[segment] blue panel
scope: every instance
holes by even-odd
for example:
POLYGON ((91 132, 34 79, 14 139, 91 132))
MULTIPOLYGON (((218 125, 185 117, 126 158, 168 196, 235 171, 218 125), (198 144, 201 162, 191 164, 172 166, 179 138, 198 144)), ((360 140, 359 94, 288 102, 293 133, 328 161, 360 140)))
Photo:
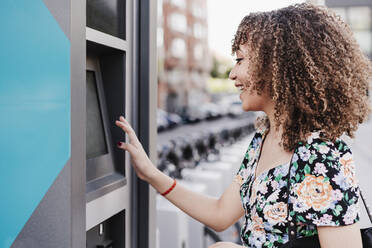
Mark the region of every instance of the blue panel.
POLYGON ((2 0, 0 10, 0 120, 0 195, 1 199, 0 226, 0 247, 9 247, 23 227, 69 158, 70 154, 70 42, 41 0, 2 0))

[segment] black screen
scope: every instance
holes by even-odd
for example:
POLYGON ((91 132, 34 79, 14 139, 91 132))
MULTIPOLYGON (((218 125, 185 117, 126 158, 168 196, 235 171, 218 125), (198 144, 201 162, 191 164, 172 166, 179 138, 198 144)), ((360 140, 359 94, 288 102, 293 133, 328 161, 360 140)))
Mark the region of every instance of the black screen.
POLYGON ((86 83, 87 81, 86 90, 86 109, 87 113, 86 134, 86 155, 87 159, 93 158, 107 153, 107 145, 104 132, 104 128, 103 124, 102 113, 99 102, 96 79, 94 71, 87 71, 86 76, 86 83))
POLYGON ((100 31, 117 37, 125 40, 125 0, 87 0, 87 26, 100 31))

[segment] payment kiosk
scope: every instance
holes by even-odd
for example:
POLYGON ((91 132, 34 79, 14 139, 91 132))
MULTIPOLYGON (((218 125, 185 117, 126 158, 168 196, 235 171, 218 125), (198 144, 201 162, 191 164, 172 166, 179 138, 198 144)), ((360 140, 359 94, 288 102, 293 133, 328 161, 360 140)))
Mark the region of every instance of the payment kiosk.
POLYGON ((0 186, 2 209, 0 216, 0 247, 24 248, 79 248, 83 247, 96 248, 156 248, 156 191, 135 176, 128 154, 116 147, 118 141, 128 141, 123 131, 114 124, 121 114, 130 122, 149 157, 156 165, 156 89, 157 85, 156 68, 156 27, 157 1, 147 0, 4 0, 0 9, 1 31, 0 47, 2 78, 0 82, 0 114, 3 118, 0 123, 0 165, 3 169, 0 178, 0 186))
MULTIPOLYGON (((121 115, 125 117, 136 130, 138 136, 149 152, 149 143, 154 142, 148 135, 151 127, 150 112, 155 113, 157 109, 150 109, 150 105, 146 106, 150 99, 149 79, 140 78, 137 73, 144 70, 139 63, 140 54, 138 50, 142 45, 139 41, 139 34, 143 35, 142 30, 135 30, 141 25, 137 19, 144 9, 150 7, 149 2, 114 0, 86 0, 86 21, 86 199, 86 243, 88 248, 101 247, 136 247, 135 242, 140 247, 152 247, 150 239, 146 237, 135 240, 129 240, 136 234, 141 236, 140 232, 148 233, 149 229, 144 229, 149 225, 136 217, 148 216, 146 221, 155 219, 155 210, 153 216, 149 215, 150 202, 155 200, 155 191, 152 196, 147 192, 142 192, 139 186, 145 182, 137 181, 131 168, 129 157, 125 152, 116 147, 117 141, 127 141, 123 131, 114 124, 121 115), (146 197, 147 207, 137 209, 138 193, 146 197), (145 230, 136 229, 136 226, 143 229, 145 230), (148 244, 139 244, 144 241, 148 244)), ((155 240, 155 224, 151 230, 152 239, 155 240)), ((149 71, 142 73, 150 75, 149 71)))

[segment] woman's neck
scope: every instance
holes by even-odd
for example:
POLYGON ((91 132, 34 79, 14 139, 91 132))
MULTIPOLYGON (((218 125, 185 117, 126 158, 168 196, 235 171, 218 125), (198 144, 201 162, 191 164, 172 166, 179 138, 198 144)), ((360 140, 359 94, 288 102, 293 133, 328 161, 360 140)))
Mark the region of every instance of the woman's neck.
POLYGON ((266 133, 266 138, 270 139, 269 140, 281 142, 283 130, 282 125, 279 126, 279 130, 276 130, 275 125, 276 127, 276 122, 274 116, 275 111, 274 104, 271 100, 270 103, 266 105, 266 107, 264 110, 264 111, 268 117, 270 125, 270 127, 268 133, 266 133))

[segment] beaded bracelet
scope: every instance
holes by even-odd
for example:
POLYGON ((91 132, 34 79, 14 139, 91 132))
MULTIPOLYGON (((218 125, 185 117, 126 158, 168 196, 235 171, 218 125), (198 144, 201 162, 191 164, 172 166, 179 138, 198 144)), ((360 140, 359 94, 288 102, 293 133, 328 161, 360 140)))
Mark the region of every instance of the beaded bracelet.
POLYGON ((173 189, 176 185, 176 179, 174 179, 173 185, 166 191, 160 195, 164 196, 173 190, 173 189))

